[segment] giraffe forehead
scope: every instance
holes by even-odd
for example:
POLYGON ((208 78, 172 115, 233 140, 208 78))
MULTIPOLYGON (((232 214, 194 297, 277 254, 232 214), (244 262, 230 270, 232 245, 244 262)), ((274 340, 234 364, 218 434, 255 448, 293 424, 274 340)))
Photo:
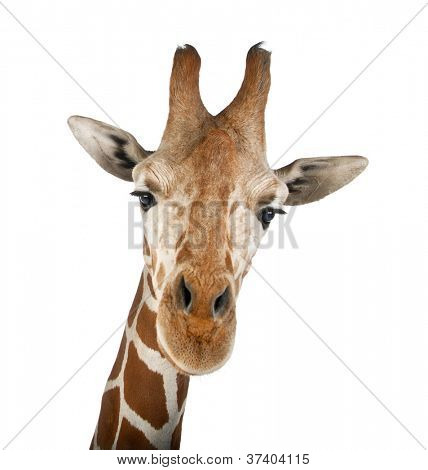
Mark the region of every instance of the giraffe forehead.
POLYGON ((243 203, 255 199, 259 198, 268 193, 284 192, 283 185, 265 165, 245 160, 245 156, 237 158, 230 158, 226 155, 207 156, 203 155, 193 155, 179 164, 168 165, 165 170, 162 163, 152 166, 150 173, 146 173, 145 181, 154 181, 162 183, 163 193, 168 199, 169 196, 179 201, 188 203, 195 202, 210 202, 233 201, 237 200, 243 203))
POLYGON ((258 180, 258 176, 266 174, 268 169, 265 158, 255 159, 250 156, 243 145, 230 132, 220 128, 210 128, 190 143, 179 142, 174 150, 160 149, 147 159, 140 163, 134 168, 133 177, 136 184, 136 189, 143 189, 143 187, 153 187, 166 195, 176 192, 188 197, 201 199, 214 198, 228 199, 232 193, 243 192, 251 189, 251 182, 258 180))
POLYGON ((226 132, 217 129, 210 132, 182 163, 181 168, 183 173, 182 178, 185 193, 201 200, 208 198, 213 198, 225 200, 229 198, 230 194, 234 191, 237 178, 240 172, 240 164, 236 149, 236 145, 226 132))

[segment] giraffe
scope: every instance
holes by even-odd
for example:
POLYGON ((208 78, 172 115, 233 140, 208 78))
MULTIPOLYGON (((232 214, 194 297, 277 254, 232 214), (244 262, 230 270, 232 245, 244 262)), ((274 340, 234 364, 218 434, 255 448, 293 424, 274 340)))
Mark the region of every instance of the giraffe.
POLYGON ((244 277, 261 240, 275 215, 283 213, 283 205, 299 205, 316 201, 346 185, 364 170, 368 162, 366 158, 358 156, 301 158, 275 171, 267 164, 265 137, 265 110, 270 83, 270 53, 259 42, 248 51, 243 82, 236 96, 226 108, 215 116, 209 113, 202 102, 199 90, 200 58, 195 48, 189 45, 176 48, 170 82, 169 114, 160 145, 156 151, 146 151, 130 133, 105 123, 81 116, 70 116, 68 123, 78 142, 103 169, 117 177, 134 183, 133 195, 139 199, 144 227, 143 256, 145 265, 134 301, 131 308, 118 354, 103 394, 98 422, 90 449, 179 449, 182 423, 190 376, 211 373, 225 364, 232 352, 236 327, 235 303, 244 277))

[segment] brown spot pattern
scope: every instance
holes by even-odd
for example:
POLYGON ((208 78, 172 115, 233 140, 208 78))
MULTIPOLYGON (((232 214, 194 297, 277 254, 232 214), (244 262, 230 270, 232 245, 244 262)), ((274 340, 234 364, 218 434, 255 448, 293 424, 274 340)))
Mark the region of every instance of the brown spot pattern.
POLYGON ((230 209, 230 215, 232 215, 239 206, 239 203, 236 201, 234 201, 231 206, 230 209))
POLYGON ((156 314, 145 304, 144 304, 139 315, 137 322, 136 329, 139 336, 146 346, 154 350, 158 350, 157 338, 156 329, 156 314))
POLYGON ((144 289, 144 270, 141 275, 137 291, 134 298, 129 314, 128 319, 128 325, 131 326, 136 314, 138 310, 139 305, 141 301, 144 289))
POLYGON ((150 250, 146 237, 144 237, 143 240, 143 254, 147 256, 150 256, 150 250))
POLYGON ((111 449, 113 444, 118 425, 118 421, 120 404, 120 396, 119 389, 116 387, 104 393, 102 400, 98 426, 97 444, 102 449, 111 449))
POLYGON ((144 434, 139 430, 132 426, 126 418, 123 418, 119 434, 116 448, 120 450, 130 450, 134 449, 143 450, 157 450, 149 441, 144 434))
POLYGON ((189 376, 182 374, 178 373, 176 381, 177 381, 177 400, 178 410, 180 411, 188 392, 189 380, 189 376))
POLYGON ((157 265, 157 256, 156 251, 153 250, 152 253, 151 266, 152 264, 152 272, 154 273, 156 271, 157 265))
POLYGON ((189 241, 186 241, 182 246, 179 252, 177 253, 176 258, 176 264, 179 264, 183 262, 187 259, 191 257, 192 254, 189 241))
POLYGON ((174 450, 178 450, 180 449, 181 435, 182 427, 183 415, 182 415, 172 435, 171 444, 171 449, 174 450))
POLYGON ((233 264, 231 256, 229 251, 226 252, 225 261, 226 269, 231 273, 235 272, 234 271, 233 268, 233 264))
POLYGON ((152 278, 150 273, 148 273, 147 276, 147 283, 148 285, 152 296, 156 299, 156 295, 153 287, 152 278))
POLYGON ((184 231, 180 236, 176 243, 175 250, 179 250, 178 249, 181 245, 183 242, 185 238, 186 233, 184 231))
POLYGON ((112 380, 116 379, 119 374, 121 370, 126 344, 126 332, 124 332, 122 338, 117 356, 108 380, 112 380))
POLYGON ((164 280, 165 276, 165 268, 163 263, 161 263, 159 267, 158 273, 157 273, 156 277, 157 285, 160 287, 162 284, 164 280))
POLYGON ((130 342, 128 350, 128 358, 124 375, 124 393, 125 399, 129 406, 140 416, 151 424, 156 429, 160 429, 168 420, 168 414, 162 375, 149 369, 146 364, 139 359, 138 354, 133 342, 130 342))

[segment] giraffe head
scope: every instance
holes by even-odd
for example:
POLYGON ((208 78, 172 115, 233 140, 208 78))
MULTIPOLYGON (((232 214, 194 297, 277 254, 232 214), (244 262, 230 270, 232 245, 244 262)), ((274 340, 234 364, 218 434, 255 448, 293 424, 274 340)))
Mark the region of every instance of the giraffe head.
POLYGON ((235 303, 241 284, 262 237, 276 213, 283 213, 282 205, 298 205, 316 201, 347 184, 364 170, 367 164, 366 158, 355 156, 299 159, 281 169, 271 170, 267 163, 265 149, 264 114, 270 83, 270 53, 257 44, 248 51, 244 80, 234 100, 218 115, 212 116, 203 105, 199 91, 200 57, 192 46, 179 47, 175 54, 170 84, 169 118, 159 148, 154 152, 146 151, 131 134, 110 125, 84 117, 74 116, 69 119, 71 129, 78 141, 103 169, 120 178, 135 183, 133 194, 140 199, 144 230, 144 257, 148 270, 148 280, 153 296, 158 302, 156 326, 159 349, 181 371, 188 374, 204 374, 214 371, 226 362, 233 347, 236 326, 235 303))

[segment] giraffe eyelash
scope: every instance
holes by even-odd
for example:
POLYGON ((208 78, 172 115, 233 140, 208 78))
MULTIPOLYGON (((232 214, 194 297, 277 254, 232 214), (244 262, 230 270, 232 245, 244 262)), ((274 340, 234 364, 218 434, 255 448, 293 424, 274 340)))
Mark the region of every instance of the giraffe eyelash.
POLYGON ((130 193, 131 196, 139 197, 151 191, 145 190, 136 190, 130 193))
POLYGON ((272 209, 274 213, 284 215, 282 214, 287 214, 287 212, 280 208, 271 207, 271 209, 272 209))
POLYGON ((268 209, 268 208, 272 210, 275 214, 278 214, 283 215, 288 213, 281 208, 271 206, 268 204, 265 205, 261 206, 259 209, 259 211, 264 209, 268 209))

